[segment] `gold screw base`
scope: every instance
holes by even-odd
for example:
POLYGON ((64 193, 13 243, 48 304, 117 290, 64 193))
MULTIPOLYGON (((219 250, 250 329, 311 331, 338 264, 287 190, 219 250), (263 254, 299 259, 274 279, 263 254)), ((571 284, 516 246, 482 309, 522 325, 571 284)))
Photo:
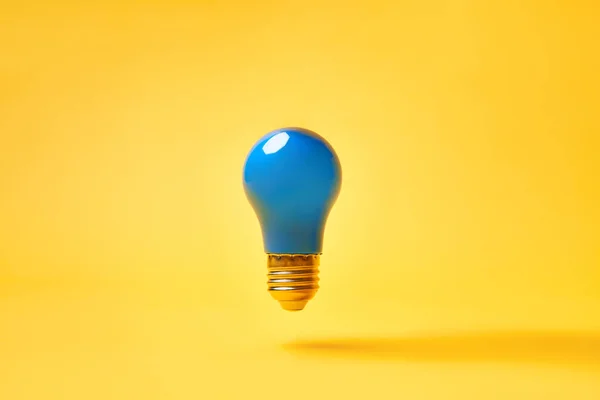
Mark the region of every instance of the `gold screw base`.
POLYGON ((320 255, 298 255, 276 254, 269 254, 267 263, 268 271, 268 290, 272 297, 278 301, 283 309, 289 311, 301 311, 306 305, 315 295, 319 287, 318 283, 319 279, 318 275, 319 271, 320 255))

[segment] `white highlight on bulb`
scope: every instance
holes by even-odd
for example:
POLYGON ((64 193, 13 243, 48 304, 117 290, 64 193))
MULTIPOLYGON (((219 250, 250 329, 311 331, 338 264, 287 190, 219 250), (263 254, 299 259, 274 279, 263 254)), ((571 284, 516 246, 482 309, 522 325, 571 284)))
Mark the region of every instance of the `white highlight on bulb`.
POLYGON ((265 154, 271 154, 275 153, 285 146, 288 141, 290 137, 286 132, 282 132, 277 134, 272 137, 263 145, 262 149, 265 154))

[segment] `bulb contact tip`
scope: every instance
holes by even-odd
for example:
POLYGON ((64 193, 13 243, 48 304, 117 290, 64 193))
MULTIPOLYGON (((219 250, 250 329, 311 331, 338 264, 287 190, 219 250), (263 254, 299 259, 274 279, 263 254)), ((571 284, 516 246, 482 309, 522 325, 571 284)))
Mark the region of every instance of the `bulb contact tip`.
POLYGON ((318 289, 320 256, 315 254, 305 255, 281 254, 269 254, 267 263, 268 271, 268 290, 272 297, 278 301, 283 309, 290 311, 301 311, 306 305, 315 295, 318 289))

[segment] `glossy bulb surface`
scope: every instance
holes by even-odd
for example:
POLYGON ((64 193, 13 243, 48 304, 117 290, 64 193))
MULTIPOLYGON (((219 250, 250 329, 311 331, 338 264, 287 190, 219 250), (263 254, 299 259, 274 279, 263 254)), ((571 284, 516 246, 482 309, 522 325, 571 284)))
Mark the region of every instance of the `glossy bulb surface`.
MULTIPOLYGON (((319 256, 322 252, 324 231, 328 216, 338 196, 341 186, 341 168, 339 160, 331 145, 323 138, 316 133, 302 128, 283 128, 269 133, 261 138, 252 148, 248 155, 244 166, 243 181, 245 192, 250 203, 255 211, 261 226, 265 252, 269 255, 269 289, 272 295, 279 300, 286 309, 291 309, 292 303, 284 304, 280 297, 301 297, 311 291, 313 296, 317 289, 319 256)), ((299 301, 292 306, 303 307, 302 300, 286 300, 299 301)))

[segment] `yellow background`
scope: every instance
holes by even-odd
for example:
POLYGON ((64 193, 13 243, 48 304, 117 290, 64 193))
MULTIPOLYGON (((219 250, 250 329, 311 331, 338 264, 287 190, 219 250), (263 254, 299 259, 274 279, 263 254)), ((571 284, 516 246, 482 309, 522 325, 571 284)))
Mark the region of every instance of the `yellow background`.
POLYGON ((583 399, 600 399, 599 101, 599 7, 592 1, 256 1, 237 1, 91 4, 6 2, 0 6, 0 399, 215 399, 222 398, 583 399), (341 194, 327 224, 319 294, 302 313, 284 313, 266 291, 266 262, 258 223, 242 192, 242 162, 255 140, 272 129, 291 125, 309 128, 324 135, 338 152, 345 173, 341 194))

